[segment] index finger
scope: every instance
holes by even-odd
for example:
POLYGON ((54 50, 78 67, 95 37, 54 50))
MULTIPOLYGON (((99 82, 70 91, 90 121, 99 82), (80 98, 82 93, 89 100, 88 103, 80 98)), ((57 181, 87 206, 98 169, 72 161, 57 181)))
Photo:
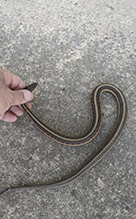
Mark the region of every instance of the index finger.
POLYGON ((25 87, 25 83, 21 80, 21 78, 14 74, 5 70, 1 69, 0 70, 1 74, 2 73, 4 80, 5 83, 7 87, 10 87, 8 88, 16 90, 19 89, 23 89, 25 87))

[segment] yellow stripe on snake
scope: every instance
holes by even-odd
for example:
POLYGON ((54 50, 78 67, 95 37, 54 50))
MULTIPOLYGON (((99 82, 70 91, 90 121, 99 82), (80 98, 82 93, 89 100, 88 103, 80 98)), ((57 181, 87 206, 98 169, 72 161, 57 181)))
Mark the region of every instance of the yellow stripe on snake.
MULTIPOLYGON (((115 98, 117 102, 118 109, 118 113, 116 123, 112 131, 109 136, 99 149, 97 150, 95 154, 93 154, 88 162, 84 166, 71 176, 68 178, 59 182, 50 184, 36 185, 30 185, 11 187, 2 192, 1 193, 0 195, 5 194, 11 191, 14 191, 30 189, 42 189, 62 186, 72 182, 78 178, 87 171, 95 165, 106 155, 116 142, 120 136, 124 128, 126 122, 127 116, 127 105, 126 100, 123 94, 120 89, 119 90, 116 86, 109 84, 101 84, 94 88, 94 89, 91 94, 90 98, 90 102, 92 115, 92 122, 89 129, 83 134, 81 136, 73 137, 66 136, 54 130, 47 125, 42 121, 28 108, 26 104, 22 104, 22 107, 26 113, 32 121, 37 127, 39 129, 45 134, 52 139, 62 144, 70 146, 80 146, 89 142, 94 139, 100 130, 102 121, 101 100, 101 94, 104 92, 110 92, 115 98)), ((37 87, 37 83, 34 83, 30 85, 25 88, 29 90, 32 92, 37 87)))

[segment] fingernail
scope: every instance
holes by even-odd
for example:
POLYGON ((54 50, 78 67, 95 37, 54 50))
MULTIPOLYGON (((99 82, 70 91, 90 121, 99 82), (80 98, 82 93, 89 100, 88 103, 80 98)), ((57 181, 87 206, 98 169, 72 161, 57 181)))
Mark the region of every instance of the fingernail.
POLYGON ((33 94, 31 92, 27 91, 25 91, 24 94, 24 98, 29 101, 33 99, 33 94))

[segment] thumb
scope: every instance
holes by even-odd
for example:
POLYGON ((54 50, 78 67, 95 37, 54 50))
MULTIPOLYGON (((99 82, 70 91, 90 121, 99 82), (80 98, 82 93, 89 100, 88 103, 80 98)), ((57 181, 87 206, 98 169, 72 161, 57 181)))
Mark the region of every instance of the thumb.
POLYGON ((27 102, 32 100, 34 97, 34 96, 30 91, 26 90, 16 90, 12 91, 12 96, 13 94, 12 99, 10 103, 10 105, 19 105, 27 102))

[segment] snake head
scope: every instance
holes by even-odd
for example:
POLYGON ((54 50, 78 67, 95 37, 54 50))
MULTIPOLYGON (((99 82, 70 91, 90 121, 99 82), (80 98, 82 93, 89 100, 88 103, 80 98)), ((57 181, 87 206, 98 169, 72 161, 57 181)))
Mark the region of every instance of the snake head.
POLYGON ((29 85, 24 88, 25 89, 29 90, 30 92, 34 92, 38 85, 38 83, 34 82, 36 83, 33 83, 29 85))

